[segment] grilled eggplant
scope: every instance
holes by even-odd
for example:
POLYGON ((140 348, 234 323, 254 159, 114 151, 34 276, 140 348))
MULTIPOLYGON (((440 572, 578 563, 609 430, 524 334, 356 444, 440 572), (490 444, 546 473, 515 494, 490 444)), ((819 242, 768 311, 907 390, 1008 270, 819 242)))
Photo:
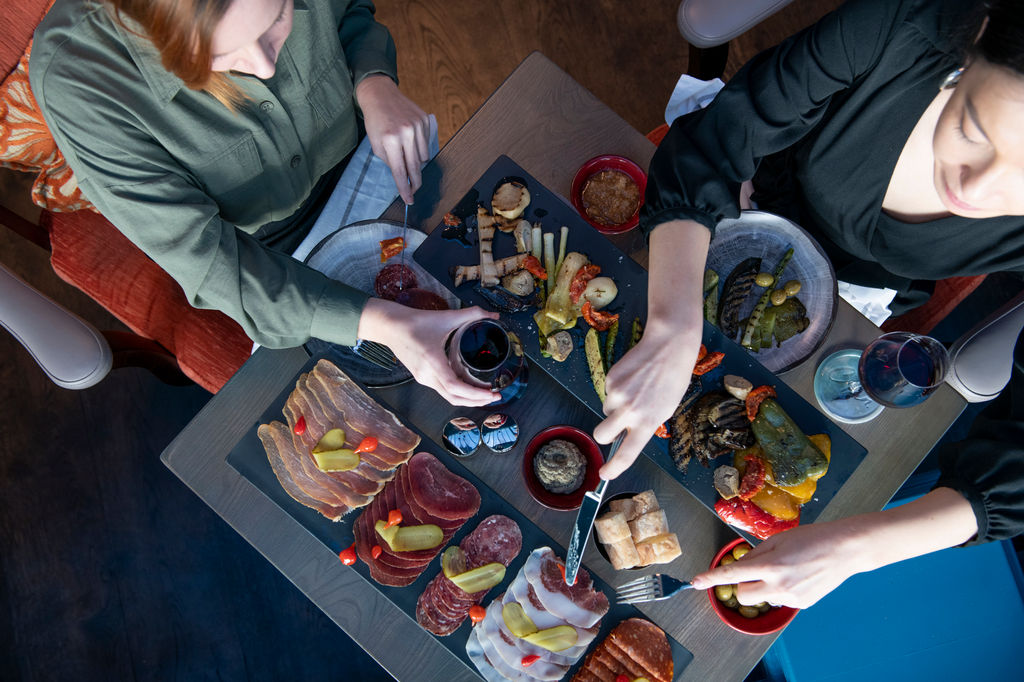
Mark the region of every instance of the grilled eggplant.
MULTIPOLYGON (((677 468, 685 473, 690 459, 695 455, 703 466, 708 467, 711 460, 735 450, 753 445, 754 438, 747 420, 744 404, 724 391, 714 390, 689 401, 685 398, 669 421, 670 432, 669 451, 677 468)), ((699 385, 693 396, 699 395, 699 385)))
POLYGON ((718 309, 718 327, 729 339, 734 339, 739 331, 739 310, 749 295, 761 267, 762 258, 752 257, 741 262, 729 274, 724 283, 718 309))

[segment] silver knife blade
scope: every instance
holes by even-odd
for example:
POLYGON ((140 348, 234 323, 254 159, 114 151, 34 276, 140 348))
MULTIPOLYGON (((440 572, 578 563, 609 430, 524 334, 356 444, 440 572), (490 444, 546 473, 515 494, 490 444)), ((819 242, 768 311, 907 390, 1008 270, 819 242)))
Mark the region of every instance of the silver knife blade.
MULTIPOLYGON (((568 547, 565 566, 565 583, 571 586, 575 584, 577 574, 581 564, 582 554, 588 541, 608 483, 609 482, 603 478, 595 489, 585 494, 576 518, 572 536, 568 547)), ((614 457, 627 432, 621 431, 610 446, 608 460, 614 457)))

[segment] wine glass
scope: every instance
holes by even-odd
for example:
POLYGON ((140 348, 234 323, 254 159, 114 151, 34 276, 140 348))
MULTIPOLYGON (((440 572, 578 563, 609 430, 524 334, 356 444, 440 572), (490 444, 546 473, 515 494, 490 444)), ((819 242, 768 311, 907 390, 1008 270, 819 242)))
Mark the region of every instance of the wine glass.
POLYGON ((909 332, 890 332, 877 337, 862 351, 852 349, 842 350, 832 354, 819 365, 814 377, 814 393, 821 407, 837 420, 849 423, 857 423, 873 419, 885 406, 897 408, 910 407, 921 403, 944 381, 949 363, 948 353, 943 345, 933 338, 909 332))
POLYGON ((501 395, 491 405, 504 405, 517 398, 526 387, 528 379, 528 368, 520 339, 499 320, 484 319, 470 322, 456 329, 445 346, 451 367, 459 378, 472 385, 496 390, 501 395))

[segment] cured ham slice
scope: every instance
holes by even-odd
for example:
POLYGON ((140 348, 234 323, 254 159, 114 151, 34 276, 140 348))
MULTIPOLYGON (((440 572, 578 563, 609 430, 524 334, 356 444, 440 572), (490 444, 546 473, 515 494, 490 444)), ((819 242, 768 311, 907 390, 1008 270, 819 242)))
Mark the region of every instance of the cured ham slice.
POLYGON ((642 677, 654 682, 672 682, 674 672, 671 647, 664 631, 649 621, 639 618, 630 618, 617 625, 587 658, 583 666, 573 678, 571 682, 588 682, 595 680, 615 679, 621 674, 633 679, 642 677))
POLYGON ((470 483, 450 472, 442 463, 429 453, 421 452, 412 457, 409 462, 408 484, 412 499, 424 510, 433 516, 442 519, 465 519, 475 514, 480 505, 480 495, 470 483))
MULTIPOLYGON (((488 590, 470 594, 465 593, 441 571, 428 585, 417 601, 416 619, 422 627, 439 636, 447 636, 457 629, 468 615, 471 607, 483 600, 488 590)), ((522 536, 518 525, 510 518, 500 515, 492 515, 483 520, 459 545, 466 557, 467 571, 491 563, 500 563, 506 566, 519 554, 522 544, 522 536)))
POLYGON ((608 602, 604 594, 593 589, 591 577, 585 570, 580 570, 574 587, 565 586, 559 568, 562 563, 550 548, 542 547, 533 551, 504 594, 489 605, 484 618, 473 630, 467 644, 467 654, 487 681, 520 680, 559 680, 581 659, 600 628, 600 619, 608 610, 608 602), (515 636, 504 621, 503 608, 513 602, 517 602, 539 631, 561 626, 572 626, 576 632, 576 642, 567 648, 554 652, 515 636), (546 583, 546 576, 551 570, 555 571, 565 589, 546 583))
POLYGON ((297 501, 336 521, 350 510, 367 506, 396 475, 398 467, 409 459, 420 438, 416 434, 402 425, 393 414, 372 400, 351 380, 329 361, 320 360, 311 372, 300 375, 282 410, 287 424, 276 421, 258 426, 257 431, 274 472, 285 491, 297 501), (343 428, 347 447, 354 450, 366 435, 377 438, 380 447, 373 453, 360 453, 360 462, 354 469, 342 472, 323 472, 317 466, 311 452, 324 434, 335 428, 343 428))

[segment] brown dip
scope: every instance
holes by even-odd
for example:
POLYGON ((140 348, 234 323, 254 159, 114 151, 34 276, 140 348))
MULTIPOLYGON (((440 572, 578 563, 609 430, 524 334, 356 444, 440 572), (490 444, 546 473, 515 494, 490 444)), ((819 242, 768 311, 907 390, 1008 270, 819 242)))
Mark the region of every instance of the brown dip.
POLYGON ((638 186, 626 173, 616 170, 604 170, 593 175, 586 181, 581 196, 583 205, 588 216, 594 221, 602 225, 613 226, 625 223, 635 214, 639 206, 640 194, 638 186))

